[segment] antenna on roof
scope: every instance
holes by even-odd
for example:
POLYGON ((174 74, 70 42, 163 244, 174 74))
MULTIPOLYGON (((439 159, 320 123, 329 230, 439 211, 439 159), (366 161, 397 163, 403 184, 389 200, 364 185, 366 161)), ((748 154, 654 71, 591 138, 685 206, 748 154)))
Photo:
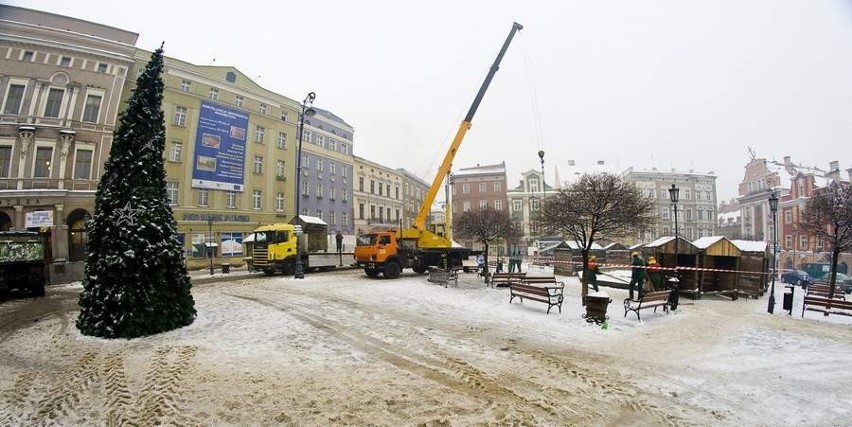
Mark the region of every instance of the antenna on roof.
POLYGON ((213 58, 208 65, 213 65, 211 64, 215 63, 216 59, 217 58, 213 58))

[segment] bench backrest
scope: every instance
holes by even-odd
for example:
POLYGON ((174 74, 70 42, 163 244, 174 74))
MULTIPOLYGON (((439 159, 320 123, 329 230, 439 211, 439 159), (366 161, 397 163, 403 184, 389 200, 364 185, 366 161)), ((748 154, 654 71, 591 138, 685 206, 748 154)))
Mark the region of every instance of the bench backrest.
POLYGON ((804 301, 804 305, 814 305, 825 306, 829 305, 834 308, 848 309, 852 309, 852 301, 848 301, 812 296, 805 296, 804 301))
POLYGON ((527 273, 493 273, 491 278, 498 279, 520 279, 525 278, 526 274, 527 273))
POLYGON ((664 301, 668 300, 671 291, 658 291, 654 292, 645 292, 641 300, 643 302, 647 302, 664 301))
POLYGON ((547 283, 556 284, 557 282, 556 278, 552 276, 548 277, 529 277, 529 276, 523 278, 523 282, 526 283, 536 283, 540 284, 547 283))
POLYGON ((511 285, 512 292, 519 292, 537 295, 544 296, 551 296, 548 288, 544 287, 521 284, 516 284, 511 285))

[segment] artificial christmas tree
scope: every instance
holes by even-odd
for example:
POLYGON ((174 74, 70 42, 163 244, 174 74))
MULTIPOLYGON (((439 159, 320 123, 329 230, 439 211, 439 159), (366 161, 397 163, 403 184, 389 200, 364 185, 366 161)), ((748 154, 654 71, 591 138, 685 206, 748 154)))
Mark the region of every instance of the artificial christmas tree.
POLYGON ((76 325, 83 334, 111 338, 118 337, 131 338, 163 332, 191 324, 195 317, 194 301, 190 292, 191 287, 167 194, 163 156, 165 136, 164 117, 161 107, 164 87, 161 75, 163 68, 163 47, 154 52, 144 71, 137 80, 137 85, 125 111, 121 115, 108 160, 97 190, 94 216, 87 224, 88 241, 83 289, 79 301, 81 309, 76 325))

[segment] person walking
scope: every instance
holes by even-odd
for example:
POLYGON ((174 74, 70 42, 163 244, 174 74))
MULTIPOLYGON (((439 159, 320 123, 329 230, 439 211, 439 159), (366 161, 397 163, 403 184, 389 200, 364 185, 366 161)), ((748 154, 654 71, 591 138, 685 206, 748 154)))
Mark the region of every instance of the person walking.
POLYGON ((338 254, 339 253, 341 253, 343 249, 343 240, 344 238, 341 232, 338 230, 335 237, 336 241, 336 246, 338 254))
POLYGON ((631 279, 629 283, 629 299, 634 300, 634 287, 638 287, 638 297, 641 299, 643 295, 643 284, 645 276, 645 261, 640 257, 638 252, 632 252, 632 272, 631 279))
POLYGON ((650 284, 650 291, 659 291, 663 290, 662 285, 662 278, 660 270, 660 266, 654 257, 652 256, 648 258, 647 278, 648 277, 650 284))
POLYGON ((522 270, 521 271, 522 256, 520 250, 517 250, 515 255, 516 259, 515 261, 516 265, 516 272, 521 274, 522 270))
POLYGON ((596 256, 593 255, 589 257, 586 273, 585 272, 584 276, 587 285, 591 285, 595 292, 599 291, 597 284, 597 276, 600 272, 599 267, 596 260, 596 256))

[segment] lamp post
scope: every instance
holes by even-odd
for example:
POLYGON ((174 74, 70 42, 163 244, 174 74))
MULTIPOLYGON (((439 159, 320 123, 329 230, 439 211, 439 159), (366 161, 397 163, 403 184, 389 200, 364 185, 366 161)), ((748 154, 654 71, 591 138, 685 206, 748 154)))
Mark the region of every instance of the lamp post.
MULTIPOLYGON (((312 106, 315 98, 315 93, 310 91, 302 103, 299 118, 297 156, 297 169, 295 198, 295 207, 297 222, 296 226, 300 225, 300 220, 301 176, 302 148, 304 121, 305 116, 314 116, 316 113, 312 106)), ((304 279, 304 273, 301 259, 300 244, 300 237, 301 233, 296 233, 297 237, 295 269, 294 279, 304 279)))
POLYGON ((771 281, 771 286, 767 310, 771 315, 774 311, 775 299, 774 290, 774 286, 777 273, 777 239, 776 216, 778 205, 778 198, 774 190, 769 197, 769 207, 772 214, 773 224, 773 261, 771 281))
POLYGON ((673 205, 675 226, 675 269, 678 265, 679 247, 678 219, 678 215, 677 204, 679 200, 679 188, 673 183, 668 190, 670 197, 670 199, 673 205))
POLYGON ((206 250, 207 250, 207 254, 209 258, 209 270, 211 277, 214 273, 213 263, 212 240, 213 240, 212 227, 213 220, 212 215, 208 217, 208 230, 210 238, 209 237, 210 242, 208 242, 206 250))
POLYGON ((541 186, 542 190, 542 202, 543 204, 545 193, 545 188, 544 183, 545 179, 544 164, 544 156, 545 152, 543 150, 539 150, 538 155, 540 159, 542 176, 541 186))

